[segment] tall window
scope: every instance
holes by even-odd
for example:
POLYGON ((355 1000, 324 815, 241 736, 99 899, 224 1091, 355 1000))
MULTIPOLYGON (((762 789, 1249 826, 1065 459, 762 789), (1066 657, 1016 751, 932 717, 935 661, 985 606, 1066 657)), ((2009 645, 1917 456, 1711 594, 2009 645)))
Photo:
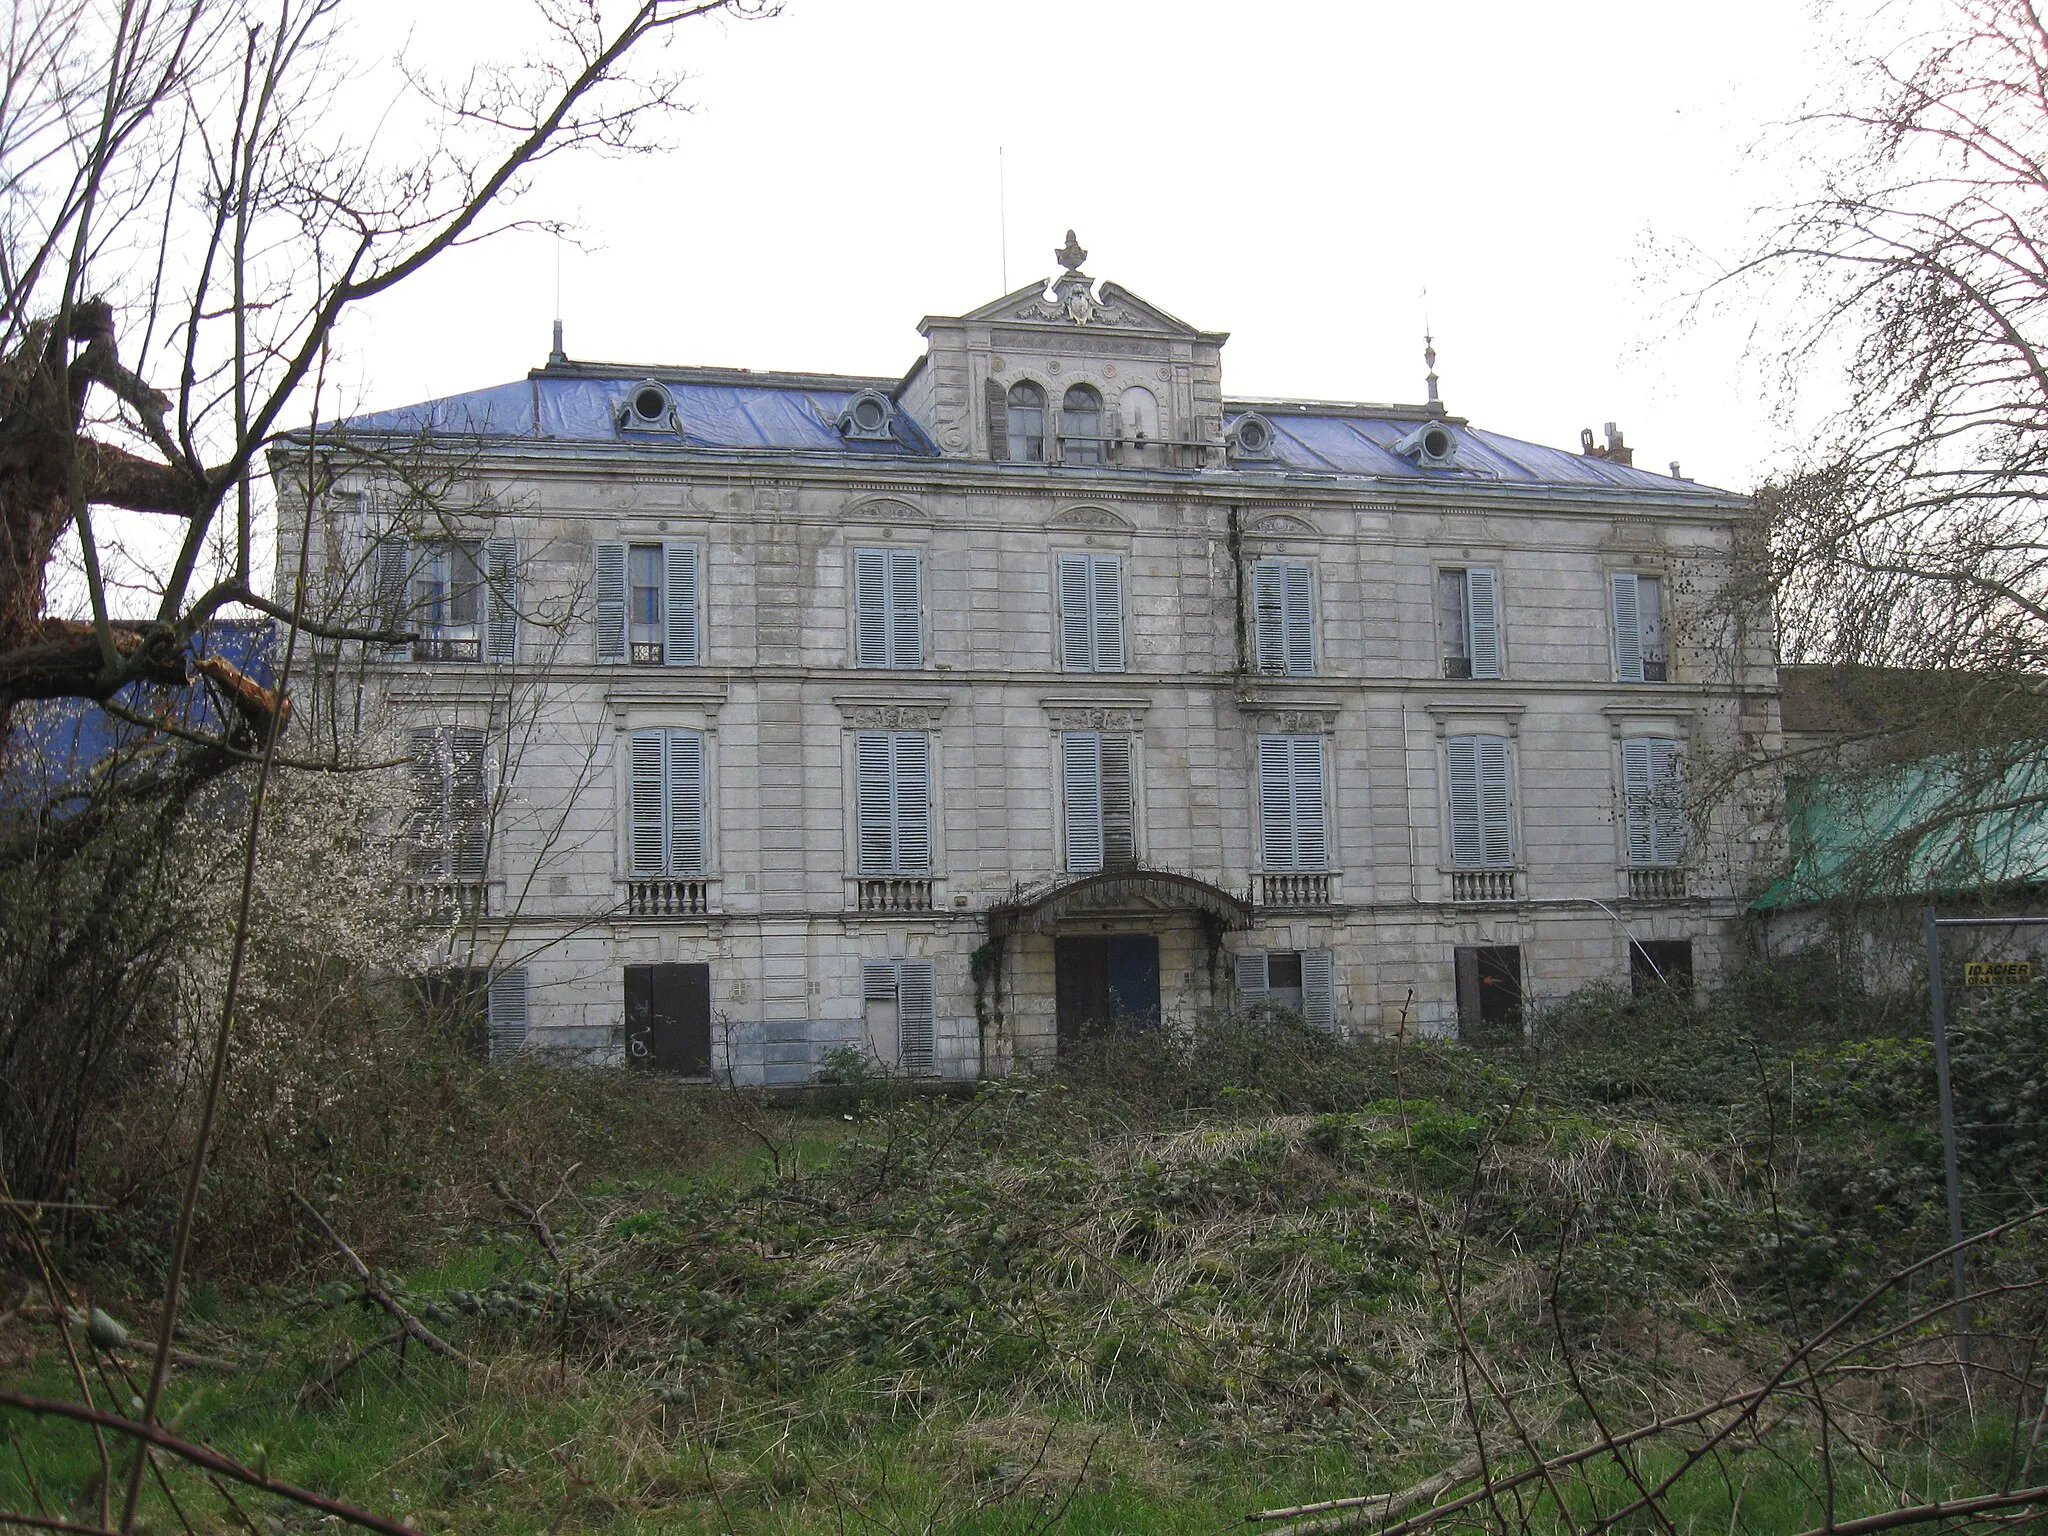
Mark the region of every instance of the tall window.
POLYGON ((1503 737, 1488 735, 1450 737, 1447 748, 1451 829, 1451 863, 1465 867, 1512 867, 1514 856, 1508 741, 1503 737))
POLYGON ((1310 568, 1307 563, 1260 560, 1253 564, 1254 627, 1258 669, 1264 674, 1309 675, 1315 671, 1313 587, 1310 568))
POLYGON ((1006 400, 1007 419, 1005 433, 1007 447, 1006 458, 1015 462, 1042 462, 1044 458, 1044 437, 1046 398, 1043 390, 1031 381, 1020 381, 1009 388, 1006 400))
POLYGON ((517 640, 517 540, 506 538, 409 543, 399 537, 377 539, 374 549, 377 617, 383 627, 414 632, 415 640, 386 649, 397 659, 439 662, 511 661, 515 659, 517 640))
POLYGON ((488 800, 486 782, 486 737, 483 729, 466 727, 421 728, 411 732, 412 765, 409 792, 407 867, 416 878, 478 882, 485 878, 488 841, 488 800))
POLYGON ((1135 863, 1135 797, 1132 738, 1126 734, 1085 731, 1065 733, 1061 739, 1062 771, 1066 827, 1066 868, 1073 873, 1129 867, 1135 863))
POLYGON ((695 665, 701 658, 699 603, 701 553, 694 542, 635 543, 598 543, 593 550, 597 659, 601 662, 628 662, 639 665, 695 665))
POLYGON ((1120 558, 1113 554, 1060 554, 1058 561, 1062 669, 1069 672, 1121 671, 1124 667, 1120 558))
POLYGON ((1071 465, 1100 465, 1104 460, 1102 399, 1098 391, 1087 385, 1075 385, 1068 388, 1062 401, 1061 432, 1062 462, 1071 465))
POLYGON ((1272 871, 1321 871, 1329 868, 1326 823, 1323 742, 1321 735, 1261 735, 1258 742, 1261 812, 1261 849, 1263 868, 1272 871))
POLYGON ((1666 682, 1668 674, 1666 654, 1663 583, 1660 578, 1619 571, 1610 577, 1617 679, 1628 682, 1666 682))
POLYGON ((859 548, 854 551, 856 665, 865 668, 922 669, 923 665, 920 554, 913 549, 859 548))
POLYGON ((1681 750, 1679 741, 1660 738, 1633 738, 1622 741, 1623 782, 1628 863, 1632 866, 1677 866, 1683 862, 1686 837, 1680 789, 1681 750))
POLYGON ((935 963, 927 959, 890 959, 862 962, 863 995, 868 1036, 880 1056, 885 1045, 894 1047, 896 1059, 892 1064, 908 1075, 929 1075, 935 1073, 935 963))
POLYGON ((708 853, 706 753, 703 734, 695 730, 658 728, 634 731, 630 737, 629 860, 632 875, 651 877, 694 877, 706 874, 708 853))
POLYGON ((857 849, 859 872, 864 875, 923 875, 932 872, 930 737, 922 732, 858 732, 856 739, 857 849))
POLYGON ((1443 658, 1442 674, 1447 679, 1498 679, 1501 675, 1500 621, 1497 573, 1490 567, 1448 568, 1438 571, 1438 595, 1443 658))

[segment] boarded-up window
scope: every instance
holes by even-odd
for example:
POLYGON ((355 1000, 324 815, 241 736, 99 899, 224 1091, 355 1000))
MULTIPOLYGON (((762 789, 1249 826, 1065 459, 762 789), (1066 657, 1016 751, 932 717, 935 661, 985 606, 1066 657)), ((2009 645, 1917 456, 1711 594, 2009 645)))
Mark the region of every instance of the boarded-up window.
POLYGON ((1628 864, 1638 866, 1676 866, 1683 862, 1686 841, 1680 777, 1681 747, 1676 740, 1657 738, 1632 738, 1622 741, 1623 783, 1628 864))
POLYGON ((922 636, 921 563, 919 552, 905 549, 859 548, 854 551, 856 662, 862 668, 920 669, 925 665, 922 636))
POLYGON ((1253 564, 1254 637, 1258 669, 1266 674, 1309 675, 1315 671, 1313 576, 1308 563, 1261 560, 1253 564))
POLYGON ((708 853, 707 772, 704 735, 696 730, 655 728, 634 731, 629 740, 629 867, 634 876, 698 877, 706 873, 708 853))
POLYGON ((1510 867, 1514 863, 1514 849, 1508 741, 1503 737, 1486 735, 1453 736, 1447 744, 1452 864, 1467 867, 1510 867))
POLYGON ((486 777, 486 735, 479 727, 418 728, 411 733, 412 766, 409 790, 408 867, 415 876, 474 882, 484 879, 489 829, 489 804, 486 777))
POLYGON ((935 1071, 935 964, 928 959, 891 959, 862 962, 863 991, 870 1033, 880 1055, 884 1045, 894 1048, 895 1066, 908 1075, 932 1075, 935 1071))
POLYGON ((1121 672, 1125 666, 1122 621, 1121 562, 1115 554, 1062 554, 1058 558, 1058 575, 1062 669, 1069 672, 1121 672))
POLYGON ((1122 733, 1068 732, 1060 739, 1067 843, 1066 869, 1082 872, 1130 866, 1136 862, 1135 833, 1136 812, 1132 737, 1122 733))
POLYGON ((1258 744, 1262 866, 1271 871, 1320 871, 1329 868, 1323 742, 1321 735, 1261 735, 1258 744))
POLYGON ((924 875, 932 868, 930 737, 923 732, 861 732, 856 734, 857 856, 861 875, 924 875))

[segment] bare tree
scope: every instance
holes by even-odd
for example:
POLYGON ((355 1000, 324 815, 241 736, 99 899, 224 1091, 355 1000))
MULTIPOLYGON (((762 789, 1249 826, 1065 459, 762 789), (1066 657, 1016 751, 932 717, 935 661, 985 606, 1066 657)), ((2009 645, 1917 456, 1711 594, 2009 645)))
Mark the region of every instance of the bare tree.
POLYGON ((1903 785, 1867 773, 1942 754, 1954 783, 1888 827, 1867 885, 1873 892, 1925 877, 1929 836, 1970 844, 1975 830, 2042 798, 2036 786, 2013 782, 2048 725, 2048 235, 2048 24, 2032 0, 1932 0, 1881 9, 1881 25, 1926 24, 1853 61, 1835 103, 1790 125, 1815 181, 1813 194, 1783 212, 1753 256, 1722 282, 1722 296, 1760 304, 1790 327, 1777 355, 1787 396, 1832 398, 1809 453, 1762 490, 1771 543, 1758 572, 1777 600, 1785 662, 1831 665, 1850 693, 1824 762, 1791 765, 1792 773, 1853 769, 1894 809, 1903 785))
MULTIPOLYGON (((506 34, 522 57, 457 61, 450 87, 401 59, 397 95, 372 114, 345 110, 354 68, 343 0, 31 0, 0 39, 0 725, 23 698, 108 698, 129 682, 188 682, 187 641, 212 616, 239 608, 303 623, 288 594, 263 595, 256 574, 261 456, 280 431, 318 416, 322 364, 344 318, 456 248, 509 226, 508 208, 539 164, 570 149, 645 150, 661 117, 678 109, 678 76, 658 59, 678 23, 712 13, 760 14, 770 0, 536 0, 536 35, 506 34), (169 520, 176 533, 149 574, 152 612, 137 620, 114 616, 96 507, 169 520), (46 615, 46 577, 61 542, 75 534, 90 623, 46 615)), ((250 731, 267 731, 284 706, 231 668, 213 676, 250 731)))

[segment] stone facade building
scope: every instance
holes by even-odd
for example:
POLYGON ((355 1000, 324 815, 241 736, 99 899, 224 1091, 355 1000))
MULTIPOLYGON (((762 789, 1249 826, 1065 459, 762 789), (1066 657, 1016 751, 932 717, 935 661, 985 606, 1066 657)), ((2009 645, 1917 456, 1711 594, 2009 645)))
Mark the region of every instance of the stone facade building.
POLYGON ((1061 273, 962 316, 924 319, 925 352, 901 379, 589 364, 555 353, 523 381, 354 420, 327 441, 338 469, 311 522, 329 597, 417 638, 328 650, 401 714, 417 759, 407 898, 423 920, 481 939, 495 1039, 771 1083, 808 1080, 831 1049, 849 1045, 897 1070, 964 1078, 1050 1057, 1073 1032, 1266 998, 1341 1031, 1442 1033, 1511 1024, 1520 1004, 1598 981, 1722 964, 1760 852, 1776 847, 1769 807, 1686 803, 1687 765, 1762 748, 1777 729, 1771 637, 1727 599, 1729 563, 1749 501, 1634 467, 1621 443, 1557 452, 1476 428, 1430 397, 1415 407, 1237 399, 1223 388, 1224 334, 1195 329, 1112 283, 1094 284, 1070 235, 1061 273))

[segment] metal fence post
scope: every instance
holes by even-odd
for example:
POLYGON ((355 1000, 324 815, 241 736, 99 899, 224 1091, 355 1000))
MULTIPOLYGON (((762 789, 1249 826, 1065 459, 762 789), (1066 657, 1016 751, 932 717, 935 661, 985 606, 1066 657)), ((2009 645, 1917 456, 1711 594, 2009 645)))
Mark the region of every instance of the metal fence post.
POLYGON ((1952 1092, 1938 920, 1934 906, 1923 908, 1924 933, 1928 953, 1933 1037, 1938 1088, 1940 1128, 1943 1142, 1952 1256, 1952 1279, 1959 1360, 1967 1367, 1971 1357, 1964 1251, 1961 1247, 1964 1237, 1957 1145, 1952 1092))

